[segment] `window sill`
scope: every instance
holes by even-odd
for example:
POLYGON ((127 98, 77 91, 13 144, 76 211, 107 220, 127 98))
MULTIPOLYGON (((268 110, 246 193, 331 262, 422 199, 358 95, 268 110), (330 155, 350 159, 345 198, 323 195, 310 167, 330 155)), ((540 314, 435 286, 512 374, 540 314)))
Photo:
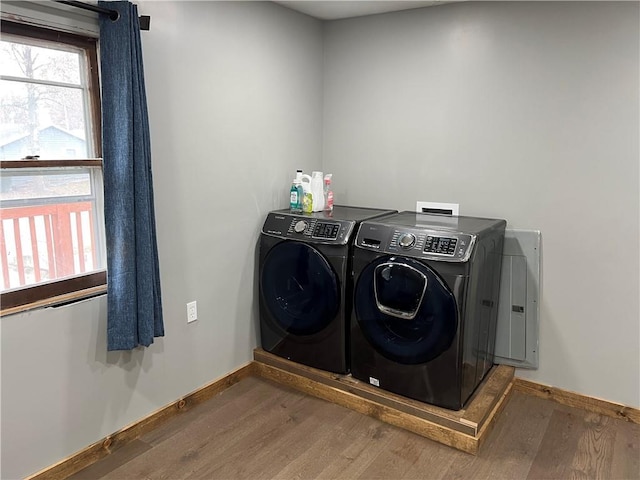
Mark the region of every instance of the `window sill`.
POLYGON ((97 286, 64 294, 26 304, 0 310, 0 317, 2 317, 39 308, 54 307, 91 298, 101 295, 106 294, 108 286, 104 285, 97 286))

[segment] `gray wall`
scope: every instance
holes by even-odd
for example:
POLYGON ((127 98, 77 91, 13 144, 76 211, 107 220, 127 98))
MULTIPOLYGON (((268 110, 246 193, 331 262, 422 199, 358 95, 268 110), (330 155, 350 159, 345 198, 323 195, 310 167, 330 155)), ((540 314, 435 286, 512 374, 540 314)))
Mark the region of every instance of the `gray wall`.
POLYGON ((267 2, 138 2, 141 13, 152 16, 151 32, 143 32, 166 334, 150 348, 120 354, 105 352, 106 308, 104 298, 1 318, 2 399, 2 479, 19 478, 44 468, 250 361, 257 338, 254 258, 259 229, 267 210, 287 205, 287 187, 296 168, 334 172, 337 203, 412 209, 416 200, 458 201, 464 214, 505 217, 512 227, 542 229, 544 251, 540 370, 520 376, 639 407, 638 202, 638 4, 467 3, 328 23, 324 31, 321 23, 267 2), (187 326, 185 303, 197 299, 199 320, 187 326))
POLYGON ((105 297, 62 308, 41 310, 2 318, 2 479, 20 478, 46 467, 249 362, 257 340, 254 258, 259 229, 267 211, 288 206, 288 188, 297 168, 318 169, 321 164, 322 27, 320 22, 270 3, 174 2, 138 2, 140 13, 152 16, 151 30, 142 33, 151 131, 159 250, 166 335, 150 348, 124 353, 105 352, 106 308, 105 297), (186 301, 198 300, 198 322, 186 325, 186 301))
POLYGON ((461 214, 505 218, 511 228, 541 229, 543 245, 540 360, 539 371, 517 371, 517 375, 573 391, 635 406, 640 406, 639 215, 639 6, 637 2, 532 2, 471 2, 328 23, 325 36, 324 171, 334 173, 336 202, 414 210, 416 200, 460 203, 461 214))

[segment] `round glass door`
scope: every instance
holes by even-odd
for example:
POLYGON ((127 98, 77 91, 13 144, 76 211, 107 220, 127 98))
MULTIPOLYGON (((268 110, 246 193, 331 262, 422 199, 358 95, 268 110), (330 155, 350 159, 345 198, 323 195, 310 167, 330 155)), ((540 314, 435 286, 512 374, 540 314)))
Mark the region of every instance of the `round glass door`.
POLYGON ((454 296, 436 273, 426 265, 409 258, 399 257, 383 257, 366 266, 360 275, 355 290, 355 310, 357 321, 364 335, 379 353, 394 361, 405 364, 416 364, 430 361, 449 348, 457 330, 457 311, 454 296))
POLYGON ((263 300, 273 319, 282 330, 295 335, 312 335, 324 329, 335 317, 338 311, 340 301, 337 277, 325 257, 312 247, 301 242, 283 242, 271 249, 265 258, 260 279, 260 290, 263 300))

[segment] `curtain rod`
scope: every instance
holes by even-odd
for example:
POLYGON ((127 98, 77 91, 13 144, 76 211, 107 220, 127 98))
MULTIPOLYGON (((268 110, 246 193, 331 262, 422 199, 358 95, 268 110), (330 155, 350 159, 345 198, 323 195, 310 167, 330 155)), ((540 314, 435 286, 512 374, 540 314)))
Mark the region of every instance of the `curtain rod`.
MULTIPOLYGON (((84 3, 79 1, 71 0, 53 0, 59 3, 75 7, 86 10, 92 11, 96 13, 108 15, 111 20, 115 21, 119 18, 119 14, 117 11, 104 8, 91 4, 84 3)), ((140 28, 142 30, 150 30, 150 16, 139 16, 140 28)))

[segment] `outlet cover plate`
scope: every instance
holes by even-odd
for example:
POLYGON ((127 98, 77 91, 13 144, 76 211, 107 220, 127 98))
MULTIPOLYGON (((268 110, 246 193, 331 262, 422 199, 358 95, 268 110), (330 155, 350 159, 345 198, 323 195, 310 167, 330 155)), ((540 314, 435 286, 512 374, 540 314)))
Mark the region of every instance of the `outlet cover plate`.
POLYGON ((196 300, 191 302, 187 303, 187 322, 190 323, 196 321, 198 317, 197 316, 197 304, 196 300))

